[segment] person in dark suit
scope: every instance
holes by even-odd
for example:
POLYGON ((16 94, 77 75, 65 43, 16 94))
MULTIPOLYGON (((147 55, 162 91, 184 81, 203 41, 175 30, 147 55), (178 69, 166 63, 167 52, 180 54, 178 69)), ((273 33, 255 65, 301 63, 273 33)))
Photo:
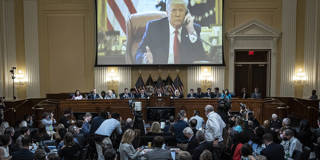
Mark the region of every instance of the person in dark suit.
POLYGON ((187 94, 187 98, 196 98, 196 93, 194 93, 194 89, 190 89, 190 91, 188 95, 187 94))
POLYGON ((138 48, 136 55, 136 64, 190 64, 200 60, 205 60, 205 54, 200 36, 201 29, 200 25, 194 23, 194 19, 188 11, 187 6, 189 1, 183 0, 168 0, 166 4, 167 12, 168 17, 157 20, 152 20, 147 23, 145 32, 141 41, 138 48))
POLYGON ((312 95, 310 97, 311 100, 317 100, 318 98, 316 91, 317 90, 312 90, 312 95))
POLYGON ((96 89, 92 89, 94 90, 92 91, 91 92, 88 96, 88 98, 87 96, 88 100, 93 100, 100 99, 101 98, 99 94, 97 93, 96 89))
POLYGON ((145 95, 145 90, 143 89, 141 89, 139 95, 138 93, 137 98, 144 99, 149 97, 146 93, 145 95))
POLYGON ((214 98, 220 98, 221 97, 221 93, 219 92, 219 88, 217 86, 214 90, 214 98))
POLYGON ((31 144, 31 138, 28 136, 23 136, 21 142, 22 140, 22 148, 21 148, 17 151, 13 153, 12 160, 32 160, 34 159, 34 155, 30 150, 29 152, 29 147, 31 144))
POLYGON ((153 141, 153 145, 154 149, 152 151, 148 152, 145 154, 145 158, 148 160, 168 160, 172 159, 171 154, 169 150, 166 150, 162 149, 162 145, 164 144, 164 138, 161 136, 158 136, 154 137, 153 141))
POLYGON ((205 138, 205 133, 201 130, 200 130, 196 133, 196 137, 195 137, 198 142, 198 144, 194 150, 193 149, 192 156, 192 160, 199 160, 200 156, 203 151, 207 149, 212 150, 212 146, 213 142, 211 141, 206 141, 205 138))
POLYGON ((123 93, 120 93, 119 97, 121 98, 119 99, 130 99, 131 96, 128 90, 128 88, 125 88, 123 93))
POLYGON ((207 91, 204 95, 204 97, 209 98, 214 98, 214 94, 211 92, 211 88, 207 88, 207 91))
POLYGON ((249 98, 249 94, 247 93, 247 89, 246 88, 242 88, 241 93, 241 95, 239 95, 239 98, 245 99, 249 98))
POLYGON ((196 138, 195 139, 195 134, 191 128, 190 127, 186 127, 183 131, 183 133, 185 136, 186 138, 187 136, 188 142, 187 150, 189 153, 193 153, 193 151, 199 144, 196 138))
POLYGON ((285 154, 283 146, 279 144, 274 143, 273 141, 273 137, 271 133, 267 133, 263 135, 263 140, 266 146, 266 148, 261 151, 261 155, 267 156, 266 157, 267 159, 274 160, 284 160, 285 154))
POLYGON ((188 123, 185 121, 184 120, 185 117, 184 116, 182 113, 178 113, 177 118, 178 119, 174 124, 173 126, 174 134, 176 138, 177 143, 182 144, 187 143, 187 140, 183 133, 183 131, 187 126, 188 128, 188 123))
POLYGON ((202 93, 201 88, 197 88, 196 98, 200 98, 204 97, 204 93, 202 93))
POLYGON ((260 94, 259 88, 255 88, 254 91, 255 92, 251 94, 251 98, 261 99, 262 97, 261 92, 260 94))

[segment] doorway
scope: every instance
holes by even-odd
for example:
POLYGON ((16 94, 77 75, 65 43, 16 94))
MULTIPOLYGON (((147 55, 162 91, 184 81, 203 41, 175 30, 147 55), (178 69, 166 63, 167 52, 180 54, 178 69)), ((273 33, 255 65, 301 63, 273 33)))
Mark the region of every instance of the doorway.
POLYGON ((235 87, 235 92, 236 96, 241 94, 241 92, 242 88, 246 88, 249 95, 254 92, 254 88, 259 88, 260 91, 263 98, 264 97, 269 96, 270 68, 270 59, 269 54, 270 56, 270 50, 252 50, 249 54, 249 50, 235 50, 235 83, 234 81, 235 87))

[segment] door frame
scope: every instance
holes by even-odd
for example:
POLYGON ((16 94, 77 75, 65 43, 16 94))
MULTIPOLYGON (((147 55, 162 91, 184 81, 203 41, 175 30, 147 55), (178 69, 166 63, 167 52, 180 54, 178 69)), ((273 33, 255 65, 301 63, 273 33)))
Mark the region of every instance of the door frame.
MULTIPOLYGON (((235 70, 235 68, 237 64, 258 64, 258 65, 260 64, 267 65, 267 71, 266 76, 267 80, 266 87, 266 97, 270 97, 271 83, 271 50, 269 49, 254 49, 254 51, 266 51, 267 53, 267 61, 265 62, 234 62, 234 72, 235 70)), ((234 52, 235 54, 238 51, 248 51, 252 49, 235 49, 234 52)), ((233 82, 234 83, 233 85, 235 86, 235 78, 233 82)), ((235 72, 234 73, 234 79, 235 77, 235 72)))
POLYGON ((280 32, 265 24, 257 20, 253 20, 236 28, 227 33, 227 37, 229 41, 229 68, 228 72, 229 77, 228 82, 228 87, 231 92, 234 92, 234 76, 235 54, 235 50, 240 49, 249 49, 251 50, 266 49, 270 50, 270 73, 270 87, 269 96, 276 96, 276 92, 277 90, 276 85, 277 81, 277 57, 280 57, 277 52, 278 50, 278 40, 282 34, 280 32))

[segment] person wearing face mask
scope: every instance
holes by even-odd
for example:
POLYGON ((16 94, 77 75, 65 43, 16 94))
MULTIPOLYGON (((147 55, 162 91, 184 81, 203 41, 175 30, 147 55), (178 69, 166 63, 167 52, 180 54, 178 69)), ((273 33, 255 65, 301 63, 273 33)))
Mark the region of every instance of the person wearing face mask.
POLYGON ((282 140, 281 145, 283 146, 285 154, 285 158, 293 158, 293 155, 294 151, 302 152, 302 143, 295 137, 294 136, 294 131, 290 129, 285 129, 283 133, 281 137, 282 137, 282 140))

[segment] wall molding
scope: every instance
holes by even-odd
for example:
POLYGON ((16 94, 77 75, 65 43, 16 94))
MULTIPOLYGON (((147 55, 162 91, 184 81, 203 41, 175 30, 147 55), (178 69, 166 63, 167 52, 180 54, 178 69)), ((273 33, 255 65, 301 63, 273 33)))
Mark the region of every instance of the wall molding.
POLYGON ((280 92, 280 96, 290 97, 294 97, 295 95, 295 91, 293 81, 293 77, 295 73, 295 65, 296 59, 295 61, 296 53, 296 24, 297 4, 297 0, 283 0, 282 3, 282 38, 281 69, 280 92))

